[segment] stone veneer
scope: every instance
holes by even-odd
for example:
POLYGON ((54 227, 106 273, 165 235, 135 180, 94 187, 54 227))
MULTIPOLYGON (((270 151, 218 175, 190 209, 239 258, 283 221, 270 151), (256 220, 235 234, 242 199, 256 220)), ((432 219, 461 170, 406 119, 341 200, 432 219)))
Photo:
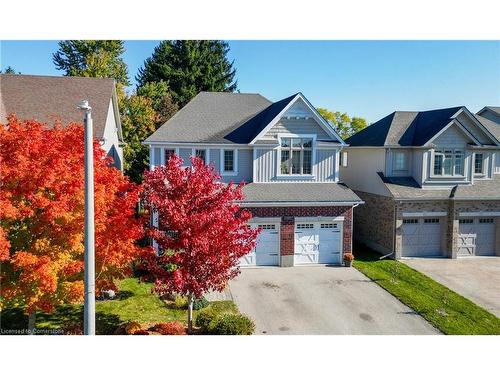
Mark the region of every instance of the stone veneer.
POLYGON ((365 203, 357 207, 354 217, 354 227, 353 234, 355 240, 365 244, 370 247, 379 252, 385 254, 392 253, 394 246, 394 225, 395 203, 393 199, 389 197, 358 191, 354 191, 365 203))
MULTIPOLYGON (((458 254, 459 236, 459 214, 465 212, 500 212, 500 200, 486 200, 470 201, 450 199, 438 200, 429 200, 397 201, 393 198, 359 191, 354 192, 366 203, 356 209, 354 217, 354 240, 359 241, 382 253, 387 254, 394 251, 394 257, 398 259, 402 256, 402 232, 403 212, 445 212, 446 216, 441 217, 442 229, 443 236, 441 246, 443 257, 456 258, 458 254)), ((500 217, 496 217, 496 255, 500 255, 500 217)))
POLYGON ((295 240, 295 217, 318 217, 322 216, 335 217, 344 216, 343 227, 343 254, 352 252, 352 218, 353 206, 320 206, 316 207, 308 206, 302 207, 247 207, 246 209, 250 211, 254 217, 280 217, 280 266, 293 266, 293 260, 295 240))

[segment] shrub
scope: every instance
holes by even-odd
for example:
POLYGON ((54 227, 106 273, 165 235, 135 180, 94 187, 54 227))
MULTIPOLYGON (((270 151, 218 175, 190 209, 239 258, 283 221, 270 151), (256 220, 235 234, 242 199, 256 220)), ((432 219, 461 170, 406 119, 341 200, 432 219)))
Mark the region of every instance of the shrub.
POLYGON ((141 329, 137 330, 132 334, 135 335, 148 335, 150 334, 147 330, 141 329))
POLYGON ((183 309, 187 307, 188 302, 187 297, 178 295, 175 299, 175 306, 179 309, 183 309))
POLYGON ((238 312, 236 305, 231 301, 218 301, 211 303, 206 307, 202 309, 198 312, 195 324, 201 328, 202 332, 210 334, 213 330, 219 316, 225 314, 237 314, 238 312))
POLYGON ((143 329, 142 328, 141 326, 138 322, 133 321, 126 323, 126 324, 124 328, 126 334, 136 334, 134 333, 138 331, 143 329))
POLYGON ((66 324, 63 328, 63 333, 66 335, 83 335, 83 322, 74 322, 66 324))
POLYGON ((208 300, 204 297, 203 297, 199 299, 195 299, 193 303, 193 310, 199 310, 208 306, 209 304, 208 300))
POLYGON ((352 253, 345 253, 343 258, 344 258, 345 261, 352 262, 354 259, 354 257, 352 253))
POLYGON ((159 333, 162 335, 185 335, 186 333, 185 329, 183 325, 183 324, 178 321, 170 321, 172 322, 160 323, 157 324, 150 329, 154 331, 155 332, 159 333))
POLYGON ((212 331, 213 334, 220 335, 252 335, 256 327, 251 319, 244 315, 239 314, 230 313, 221 315, 217 318, 216 322, 212 331))

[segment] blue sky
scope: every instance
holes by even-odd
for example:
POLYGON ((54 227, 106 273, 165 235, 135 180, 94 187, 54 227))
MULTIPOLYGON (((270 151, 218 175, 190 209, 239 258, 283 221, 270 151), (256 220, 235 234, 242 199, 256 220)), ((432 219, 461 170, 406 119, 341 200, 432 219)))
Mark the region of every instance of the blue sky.
MULTIPOLYGON (((230 59, 234 59, 237 71, 238 87, 241 92, 258 92, 272 100, 278 100, 299 91, 305 94, 315 106, 346 112, 351 115, 364 117, 371 123, 396 110, 422 110, 450 106, 465 105, 474 112, 486 105, 500 105, 500 41, 230 41, 230 59)), ((51 56, 57 49, 57 41, 2 41, 0 45, 0 70, 10 65, 25 74, 60 75, 53 65, 51 56)), ((135 76, 144 59, 151 55, 157 41, 127 41, 125 59, 129 67, 131 81, 135 84, 135 76)))

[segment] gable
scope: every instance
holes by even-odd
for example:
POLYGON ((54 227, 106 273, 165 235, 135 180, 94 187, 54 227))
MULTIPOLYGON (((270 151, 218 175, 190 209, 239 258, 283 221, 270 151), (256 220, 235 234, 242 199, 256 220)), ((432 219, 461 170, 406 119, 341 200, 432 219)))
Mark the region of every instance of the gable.
POLYGON ((452 124, 451 126, 447 128, 444 132, 437 136, 432 143, 438 148, 465 148, 468 144, 472 142, 456 124, 452 124))
POLYGON ((299 134, 315 135, 317 140, 326 140, 330 141, 343 142, 330 124, 326 122, 304 97, 299 92, 282 111, 277 114, 254 140, 253 142, 263 142, 273 140, 276 142, 278 134, 299 134))

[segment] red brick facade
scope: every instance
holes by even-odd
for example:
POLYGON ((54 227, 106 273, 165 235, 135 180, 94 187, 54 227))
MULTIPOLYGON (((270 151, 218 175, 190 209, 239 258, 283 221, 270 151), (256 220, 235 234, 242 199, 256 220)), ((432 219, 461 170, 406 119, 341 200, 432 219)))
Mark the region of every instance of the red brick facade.
POLYGON ((246 208, 252 213, 254 217, 281 217, 280 243, 281 255, 294 255, 294 250, 295 217, 340 216, 344 216, 343 229, 343 253, 352 253, 352 214, 353 210, 352 206, 319 206, 317 207, 258 207, 246 208))

